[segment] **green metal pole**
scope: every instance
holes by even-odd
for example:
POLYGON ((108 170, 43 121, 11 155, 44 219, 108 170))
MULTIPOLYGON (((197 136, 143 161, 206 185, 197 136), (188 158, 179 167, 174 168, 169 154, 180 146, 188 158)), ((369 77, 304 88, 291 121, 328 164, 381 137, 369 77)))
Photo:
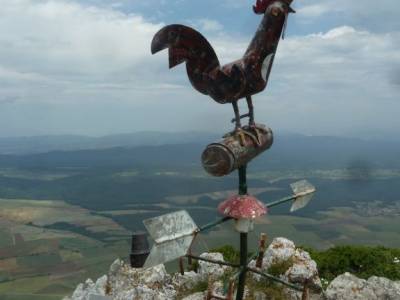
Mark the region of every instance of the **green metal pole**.
POLYGON ((246 174, 247 169, 247 165, 244 165, 238 169, 239 177, 239 195, 246 195, 247 193, 247 174, 246 174))
POLYGON ((242 269, 239 275, 239 278, 238 287, 236 300, 242 300, 244 295, 245 286, 247 269, 246 266, 247 266, 247 262, 248 248, 247 250, 248 242, 248 234, 246 233, 241 233, 240 236, 240 264, 242 267, 242 269))
MULTIPOLYGON (((241 271, 239 275, 239 279, 237 293, 236 300, 242 300, 244 295, 245 286, 247 269, 248 244, 248 233, 240 233, 240 259, 241 271)), ((246 171, 247 167, 246 165, 239 168, 238 173, 239 171, 239 195, 247 195, 247 184, 246 171)))
POLYGON ((223 223, 232 219, 231 217, 225 217, 218 220, 205 225, 199 228, 199 232, 205 231, 212 228, 217 226, 223 223))
POLYGON ((300 196, 294 195, 290 196, 289 196, 278 200, 270 203, 266 204, 266 207, 269 208, 276 206, 277 206, 286 202, 292 201, 297 199, 300 196))

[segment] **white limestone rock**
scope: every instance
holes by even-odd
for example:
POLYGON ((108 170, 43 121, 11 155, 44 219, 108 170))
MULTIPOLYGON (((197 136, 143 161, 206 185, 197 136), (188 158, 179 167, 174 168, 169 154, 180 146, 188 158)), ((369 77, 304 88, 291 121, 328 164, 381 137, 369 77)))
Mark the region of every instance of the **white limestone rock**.
POLYGON ((109 271, 109 275, 112 276, 118 273, 119 271, 125 264, 121 259, 116 259, 111 265, 109 271))
POLYGON ((171 282, 171 277, 166 271, 164 265, 159 265, 146 270, 142 269, 134 269, 120 260, 116 260, 111 266, 108 275, 101 276, 95 283, 89 279, 83 284, 78 285, 72 296, 64 299, 73 300, 90 300, 90 297, 102 296, 106 296, 110 299, 119 300, 129 300, 133 299, 152 300, 175 299, 176 295, 176 291, 171 282))
POLYGON ((320 279, 318 275, 318 271, 316 261, 312 260, 308 252, 301 249, 296 249, 294 254, 291 258, 293 265, 286 271, 285 275, 285 279, 292 283, 296 283, 302 286, 307 283, 308 287, 312 290, 316 292, 322 292, 322 284, 320 279))
MULTIPOLYGON (((271 266, 277 264, 289 261, 291 264, 284 274, 281 274, 280 278, 291 283, 302 286, 307 282, 311 293, 318 294, 322 293, 322 285, 318 273, 317 265, 315 261, 311 259, 310 255, 305 251, 301 249, 297 249, 293 242, 285 238, 275 238, 267 249, 265 253, 261 270, 262 271, 267 273, 271 266)), ((283 288, 287 299, 296 300, 301 298, 302 293, 288 288, 283 288)), ((262 280, 262 276, 255 274, 251 274, 256 281, 262 280)), ((251 267, 255 267, 255 261, 251 261, 249 265, 251 267)))
POLYGON ((390 280, 386 278, 378 277, 373 276, 367 280, 357 278, 357 277, 349 273, 341 275, 334 279, 328 287, 326 293, 327 300, 356 300, 360 299, 367 300, 400 300, 400 285, 396 282, 390 280))
POLYGON ((75 300, 75 299, 84 300, 88 300, 90 291, 94 286, 94 282, 90 279, 87 279, 85 283, 82 283, 78 285, 76 289, 73 293, 70 299, 75 300))
POLYGON ((112 300, 112 298, 108 296, 104 296, 95 294, 90 294, 89 296, 89 300, 112 300))
POLYGON ((105 295, 108 282, 108 277, 109 276, 105 275, 101 277, 96 281, 96 282, 93 289, 94 289, 95 293, 99 295, 105 295))
POLYGON ((222 281, 217 281, 212 283, 212 291, 213 295, 219 296, 223 297, 224 295, 224 286, 222 281))
MULTIPOLYGON (((223 275, 225 272, 229 267, 225 266, 222 266, 198 260, 199 265, 198 272, 202 277, 204 279, 209 277, 213 278, 217 278, 223 275)), ((199 256, 202 258, 210 259, 220 261, 224 261, 223 256, 221 253, 204 253, 199 256)))
MULTIPOLYGON (((163 264, 146 270, 142 269, 134 269, 120 260, 116 260, 111 266, 108 274, 101 277, 95 282, 90 279, 78 285, 72 296, 64 299, 65 300, 179 300, 178 291, 190 292, 199 282, 211 280, 214 294, 223 296, 222 282, 217 280, 232 268, 221 266, 201 261, 199 261, 198 273, 186 271, 184 275, 176 274, 172 276, 167 273, 163 264)), ((372 277, 367 280, 360 279, 348 273, 339 276, 330 283, 324 297, 321 292, 321 282, 318 276, 317 266, 308 253, 301 249, 296 249, 294 243, 284 238, 276 238, 268 248, 263 259, 262 271, 267 272, 271 265, 288 261, 292 263, 280 278, 301 286, 307 282, 310 288, 310 300, 400 300, 400 282, 396 282, 380 277, 372 277)), ((301 293, 284 287, 285 300, 301 300, 301 293)), ((261 291, 250 290, 246 286, 246 295, 252 295, 254 299, 263 300, 269 297, 261 291)), ((223 261, 223 256, 219 253, 204 253, 200 257, 223 261)), ((206 292, 199 292, 186 297, 182 300, 203 300, 206 292)), ((255 261, 251 261, 250 266, 255 267, 255 261)))
POLYGON ((394 282, 386 278, 373 276, 368 279, 368 285, 370 285, 378 299, 384 299, 389 300, 400 299, 400 283, 398 282, 394 282))
POLYGON ((130 290, 122 291, 113 296, 113 300, 129 300, 133 299, 142 300, 160 300, 171 299, 171 300, 176 298, 176 294, 175 290, 171 289, 153 289, 148 287, 144 285, 140 285, 130 290))
POLYGON ((262 268, 264 270, 268 269, 272 264, 280 263, 288 260, 294 256, 296 249, 295 244, 291 241, 285 238, 275 238, 266 250, 263 261, 262 268))
POLYGON ((204 300, 206 295, 206 293, 204 292, 199 292, 194 294, 193 294, 186 297, 181 300, 204 300))
POLYGON ((267 300, 267 297, 265 293, 261 292, 254 292, 253 296, 254 300, 267 300))
POLYGON ((172 280, 172 284, 177 288, 175 289, 185 289, 189 290, 193 288, 197 284, 203 280, 202 276, 194 271, 189 271, 191 272, 185 272, 183 276, 179 273, 177 273, 173 276, 172 280))
POLYGON ((91 279, 87 279, 85 283, 81 284, 79 284, 71 297, 72 298, 66 298, 64 299, 81 300, 91 300, 96 299, 96 295, 99 299, 102 297, 106 296, 105 292, 106 292, 107 277, 108 276, 104 275, 97 280, 95 284, 91 279))
POLYGON ((349 273, 344 274, 339 276, 332 281, 328 288, 326 292, 327 299, 331 300, 338 299, 347 300, 345 299, 364 300, 378 300, 372 288, 368 285, 366 280, 360 279, 353 275, 349 273))

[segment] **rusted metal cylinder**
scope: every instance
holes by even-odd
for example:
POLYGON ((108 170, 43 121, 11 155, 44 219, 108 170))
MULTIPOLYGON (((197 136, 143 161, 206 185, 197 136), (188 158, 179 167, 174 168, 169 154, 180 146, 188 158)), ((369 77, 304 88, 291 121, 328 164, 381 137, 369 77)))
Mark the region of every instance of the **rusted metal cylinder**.
POLYGON ((218 177, 224 176, 229 174, 240 167, 247 164, 257 156, 271 147, 273 143, 273 133, 271 129, 263 125, 257 125, 258 134, 252 129, 248 127, 244 127, 241 136, 237 133, 232 133, 225 135, 223 140, 211 144, 207 146, 202 155, 202 163, 204 168, 210 175, 218 177))
POLYGON ((132 268, 142 268, 150 252, 146 233, 136 233, 132 235, 131 253, 130 256, 130 263, 132 268))

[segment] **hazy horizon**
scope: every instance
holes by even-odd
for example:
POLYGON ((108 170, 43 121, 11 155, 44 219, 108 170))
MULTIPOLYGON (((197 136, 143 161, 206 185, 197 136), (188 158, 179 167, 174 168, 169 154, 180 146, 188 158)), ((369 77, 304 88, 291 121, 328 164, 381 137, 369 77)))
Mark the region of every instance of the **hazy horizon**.
MULTIPOLYGON (((145 134, 187 134, 192 133, 195 135, 223 136, 228 130, 226 132, 222 131, 204 131, 198 130, 176 131, 148 130, 143 130, 139 131, 133 131, 98 134, 61 133, 57 134, 42 134, 5 136, 0 136, 0 139, 4 140, 9 139, 37 138, 58 137, 70 137, 93 138, 93 139, 120 136, 136 135, 145 134)), ((371 132, 360 133, 354 135, 348 134, 350 135, 342 134, 344 135, 324 134, 310 134, 292 131, 280 130, 273 130, 275 135, 286 136, 291 136, 318 137, 343 138, 347 139, 374 140, 400 141, 400 137, 390 134, 392 133, 382 134, 367 134, 371 132)))

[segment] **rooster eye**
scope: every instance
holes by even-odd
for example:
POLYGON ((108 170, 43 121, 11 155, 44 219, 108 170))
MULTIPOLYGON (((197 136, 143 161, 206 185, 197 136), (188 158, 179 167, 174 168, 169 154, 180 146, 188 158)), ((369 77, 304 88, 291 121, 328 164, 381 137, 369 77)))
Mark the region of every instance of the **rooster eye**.
POLYGON ((172 31, 171 31, 167 34, 169 35, 169 39, 173 39, 177 36, 176 32, 172 31))
POLYGON ((280 14, 280 9, 276 7, 273 7, 271 11, 271 14, 276 17, 280 14))

